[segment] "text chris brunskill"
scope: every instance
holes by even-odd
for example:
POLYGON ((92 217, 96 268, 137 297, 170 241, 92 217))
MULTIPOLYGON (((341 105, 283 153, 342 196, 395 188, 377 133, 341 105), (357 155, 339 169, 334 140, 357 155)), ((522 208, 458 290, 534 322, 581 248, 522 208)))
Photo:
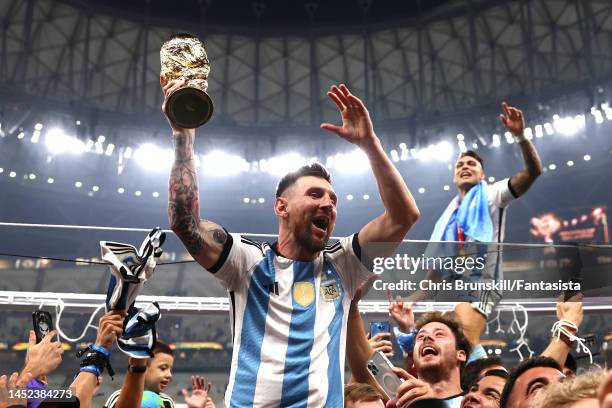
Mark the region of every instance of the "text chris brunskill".
POLYGON ((500 291, 519 291, 523 290, 530 291, 581 291, 581 284, 576 282, 565 282, 561 280, 549 282, 547 281, 529 282, 522 279, 514 280, 487 281, 473 282, 457 280, 435 282, 431 280, 422 280, 418 282, 407 280, 402 280, 395 282, 384 282, 381 280, 375 280, 372 287, 376 290, 386 291, 388 289, 393 291, 400 290, 414 291, 418 289, 422 290, 451 291, 489 291, 493 290, 500 291))

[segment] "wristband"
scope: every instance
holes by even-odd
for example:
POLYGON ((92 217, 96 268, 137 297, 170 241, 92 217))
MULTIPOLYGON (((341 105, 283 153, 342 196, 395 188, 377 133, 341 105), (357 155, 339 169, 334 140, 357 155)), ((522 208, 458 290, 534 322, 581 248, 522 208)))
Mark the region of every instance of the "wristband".
POLYGON ((554 323, 551 330, 553 338, 555 338, 560 341, 562 341, 570 347, 575 343, 577 343, 577 351, 580 352, 581 351, 588 354, 590 359, 590 363, 593 363, 592 353, 586 345, 585 343, 585 339, 581 338, 576 335, 578 328, 576 324, 568 320, 563 319, 554 323), (573 332, 569 331, 573 329, 573 332))
POLYGON ((81 366, 79 370, 81 372, 88 372, 93 374, 97 377, 101 375, 103 370, 98 367, 94 365, 87 365, 85 366, 81 366))
POLYGON ((108 350, 102 346, 95 344, 90 344, 89 347, 92 350, 97 351, 101 353, 108 358, 110 358, 112 353, 108 350))
POLYGON ((127 370, 129 372, 136 374, 144 373, 146 371, 147 367, 148 366, 144 365, 141 366, 129 364, 127 370))
POLYGON ((95 344, 90 344, 87 348, 77 352, 77 357, 84 356, 80 366, 81 367, 80 371, 90 372, 98 375, 102 374, 106 367, 112 380, 115 373, 110 363, 110 359, 109 358, 111 353, 103 347, 95 344))

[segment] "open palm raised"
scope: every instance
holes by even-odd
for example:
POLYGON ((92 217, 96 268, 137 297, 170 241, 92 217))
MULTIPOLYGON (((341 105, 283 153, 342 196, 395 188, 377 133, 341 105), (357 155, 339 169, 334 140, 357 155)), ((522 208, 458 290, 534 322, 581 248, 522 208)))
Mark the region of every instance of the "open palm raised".
POLYGON ((326 123, 321 124, 321 128, 328 130, 336 134, 342 138, 362 148, 366 148, 376 140, 372 124, 368 110, 360 99, 353 95, 343 83, 339 86, 333 85, 327 93, 328 97, 336 104, 340 111, 342 119, 342 126, 326 123))

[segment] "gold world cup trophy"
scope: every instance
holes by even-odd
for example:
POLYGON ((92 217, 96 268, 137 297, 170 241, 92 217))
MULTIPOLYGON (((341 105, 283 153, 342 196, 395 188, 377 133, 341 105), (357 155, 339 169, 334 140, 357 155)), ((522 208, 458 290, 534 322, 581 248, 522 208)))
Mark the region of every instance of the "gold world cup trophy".
POLYGON ((207 93, 208 84, 207 80, 210 72, 210 65, 204 45, 198 38, 189 34, 178 34, 173 36, 163 44, 160 51, 161 69, 161 74, 166 76, 168 80, 182 80, 186 84, 169 95, 165 108, 165 112, 170 121, 179 128, 195 128, 201 126, 211 118, 213 110, 213 101, 207 93))

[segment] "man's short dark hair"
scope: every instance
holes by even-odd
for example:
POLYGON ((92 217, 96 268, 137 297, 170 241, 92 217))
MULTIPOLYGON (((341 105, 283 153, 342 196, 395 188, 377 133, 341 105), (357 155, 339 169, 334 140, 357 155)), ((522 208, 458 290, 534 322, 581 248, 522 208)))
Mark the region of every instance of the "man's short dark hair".
POLYGON ((314 162, 305 165, 296 170, 285 175, 278 183, 276 191, 276 197, 279 197, 301 177, 309 176, 313 176, 325 179, 327 181, 331 184, 331 175, 322 163, 314 162))
MULTIPOLYGON (((418 333, 421 329, 421 328, 427 324, 435 322, 441 323, 445 325, 450 329, 454 336, 457 350, 463 350, 466 354, 466 358, 468 357, 472 348, 471 344, 464 334, 462 327, 450 314, 442 314, 440 311, 426 312, 416 323, 415 327, 418 333)), ((461 366, 461 371, 463 371, 465 365, 465 361, 461 366)))
POLYGON ((162 353, 174 356, 174 353, 172 349, 168 344, 161 341, 157 340, 155 345, 153 349, 153 354, 155 355, 159 353, 162 353))
POLYGON ((464 391, 468 392, 472 385, 479 381, 480 377, 480 372, 490 367, 497 366, 503 366, 503 362, 499 356, 490 356, 490 357, 478 359, 466 364, 461 374, 461 386, 464 391))
POLYGON ((572 373, 576 373, 577 369, 577 362, 575 358, 572 354, 568 353, 563 367, 569 369, 572 373))
POLYGON ((500 408, 505 408, 515 383, 520 376, 527 371, 533 368, 542 367, 549 367, 562 371, 561 366, 553 358, 541 356, 536 356, 522 361, 518 365, 513 368, 503 389, 500 401, 500 408))
POLYGON ((379 400, 382 400, 382 397, 376 389, 372 385, 363 383, 353 383, 345 386, 344 389, 344 394, 345 404, 350 401, 355 402, 370 402, 379 400))
POLYGON ((466 156, 472 157, 473 158, 477 160, 481 165, 484 169, 484 165, 483 160, 475 151, 471 150, 467 150, 467 151, 461 153, 459 157, 462 158, 466 156))

